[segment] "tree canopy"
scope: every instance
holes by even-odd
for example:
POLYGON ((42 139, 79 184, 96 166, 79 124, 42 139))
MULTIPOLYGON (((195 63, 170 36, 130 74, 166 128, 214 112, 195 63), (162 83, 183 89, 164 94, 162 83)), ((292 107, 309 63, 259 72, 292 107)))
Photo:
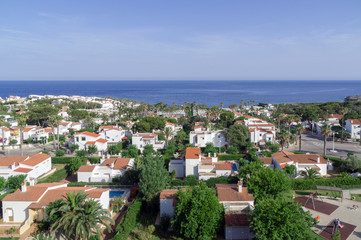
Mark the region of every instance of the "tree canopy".
POLYGON ((245 146, 246 142, 249 138, 250 133, 247 127, 247 126, 240 124, 235 124, 231 126, 230 127, 226 133, 227 142, 232 146, 238 147, 239 148, 243 148, 241 147, 245 146))
POLYGON ((200 186, 196 186, 190 189, 184 191, 180 190, 177 195, 177 204, 175 208, 175 219, 172 224, 172 228, 180 235, 190 239, 213 239, 216 232, 221 226, 224 210, 216 195, 214 190, 208 188, 204 181, 200 186))

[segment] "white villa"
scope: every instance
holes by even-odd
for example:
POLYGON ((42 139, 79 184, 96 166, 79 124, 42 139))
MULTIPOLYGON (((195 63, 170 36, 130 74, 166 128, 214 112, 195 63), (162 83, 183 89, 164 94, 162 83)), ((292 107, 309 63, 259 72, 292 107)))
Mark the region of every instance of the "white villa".
POLYGON ((119 177, 123 176, 125 172, 129 169, 133 168, 134 164, 134 158, 109 158, 105 160, 101 160, 101 164, 91 165, 85 165, 81 166, 77 172, 77 182, 112 182, 113 177, 119 177))
POLYGON ((107 147, 107 142, 109 141, 104 139, 98 134, 97 134, 89 132, 83 132, 75 134, 75 144, 79 145, 79 150, 86 150, 88 146, 93 145, 95 145, 97 148, 99 152, 106 151, 107 147))
POLYGON ((24 156, 14 156, 0 157, 0 177, 7 179, 11 176, 27 174, 27 180, 30 181, 30 179, 36 179, 51 170, 51 156, 43 153, 32 154, 34 155, 24 156))
POLYGON ((281 170, 287 166, 294 165, 296 168, 296 177, 299 176, 300 172, 306 170, 306 168, 311 168, 315 169, 319 172, 321 176, 327 175, 328 166, 331 165, 319 154, 295 154, 291 152, 286 151, 282 151, 272 154, 270 158, 260 158, 260 160, 269 166, 273 168, 277 168, 281 170))
POLYGON ((186 149, 185 160, 171 160, 169 164, 169 172, 176 170, 178 178, 183 178, 190 175, 194 175, 200 180, 206 180, 215 177, 219 177, 223 176, 227 177, 231 176, 232 172, 232 163, 224 162, 218 162, 218 157, 216 156, 211 157, 209 154, 207 158, 201 155, 200 148, 196 147, 190 147, 186 149))
POLYGON ((273 143, 275 139, 276 133, 275 127, 273 124, 269 123, 266 121, 259 118, 253 117, 248 115, 244 115, 245 119, 243 120, 236 121, 237 124, 243 124, 247 126, 250 132, 250 137, 249 139, 252 143, 261 145, 268 141, 272 142, 273 143))
POLYGON ((109 210, 109 193, 110 189, 98 189, 94 187, 67 187, 67 183, 44 183, 31 186, 26 186, 25 181, 19 190, 6 196, 2 201, 2 212, 4 224, 11 223, 15 226, 20 226, 20 235, 31 227, 29 226, 34 222, 41 222, 46 216, 45 209, 50 203, 62 198, 68 193, 83 191, 88 194, 88 197, 99 201, 103 209, 109 210))
POLYGON ((154 150, 161 149, 163 149, 165 146, 165 141, 161 140, 158 140, 158 135, 154 133, 137 133, 132 135, 132 144, 142 151, 143 151, 145 146, 148 145, 152 145, 154 150))
POLYGON ((129 135, 123 129, 116 126, 100 126, 99 129, 99 133, 101 137, 101 138, 105 139, 109 141, 109 143, 117 143, 123 141, 121 140, 125 140, 127 135, 129 135))
POLYGON ((345 126, 346 130, 350 133, 351 137, 351 139, 360 139, 361 121, 358 119, 349 119, 345 121, 345 126))
POLYGON ((207 143, 211 143, 216 147, 222 147, 226 145, 227 143, 225 139, 225 132, 224 130, 212 131, 202 131, 202 126, 195 126, 195 131, 191 131, 189 135, 189 140, 190 144, 192 144, 197 147, 205 147, 207 143))

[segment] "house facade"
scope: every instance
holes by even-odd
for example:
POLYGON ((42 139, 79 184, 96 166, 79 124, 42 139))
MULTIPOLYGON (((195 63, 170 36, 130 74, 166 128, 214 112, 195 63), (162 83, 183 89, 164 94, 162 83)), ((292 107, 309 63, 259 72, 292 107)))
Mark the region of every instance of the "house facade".
POLYGON ((349 119, 345 121, 345 129, 350 133, 351 139, 360 139, 361 123, 361 121, 358 119, 349 119))
POLYGON ((43 153, 38 153, 33 155, 25 156, 14 156, 0 157, 0 177, 7 179, 11 176, 22 175, 27 175, 27 180, 36 179, 43 175, 51 170, 51 156, 43 153))
POLYGON ((87 132, 82 132, 74 135, 75 141, 73 142, 79 146, 79 150, 86 150, 90 145, 94 145, 96 146, 98 151, 101 152, 102 152, 106 151, 107 147, 107 144, 108 140, 103 139, 99 134, 87 132))
POLYGON ((3 223, 23 223, 29 227, 31 223, 42 221, 46 216, 45 209, 50 203, 62 198, 67 193, 78 192, 82 191, 88 194, 88 197, 99 201, 103 209, 109 210, 109 193, 110 189, 99 189, 92 187, 67 187, 67 183, 44 183, 31 186, 27 186, 24 182, 19 190, 3 198, 2 205, 3 223))
POLYGON ((154 133, 137 133, 132 135, 132 144, 142 151, 143 151, 145 146, 148 145, 152 145, 154 150, 163 149, 165 146, 165 141, 163 140, 158 140, 158 135, 154 133))
POLYGON ((112 179, 116 177, 122 177, 127 170, 133 168, 134 164, 134 158, 109 158, 105 160, 101 160, 101 164, 91 165, 85 165, 81 166, 77 172, 77 182, 112 182, 112 179))
POLYGON ((189 140, 190 144, 192 144, 197 147, 205 147, 207 143, 211 143, 216 147, 222 147, 226 145, 227 143, 225 139, 225 132, 224 130, 214 131, 202 131, 202 126, 195 126, 195 131, 191 131, 189 135, 189 140))

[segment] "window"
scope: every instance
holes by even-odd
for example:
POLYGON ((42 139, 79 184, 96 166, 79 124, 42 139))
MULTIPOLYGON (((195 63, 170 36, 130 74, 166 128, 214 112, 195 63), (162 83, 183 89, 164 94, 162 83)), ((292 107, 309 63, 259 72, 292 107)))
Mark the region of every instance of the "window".
POLYGON ((14 217, 13 210, 12 208, 7 208, 6 211, 9 218, 9 222, 13 222, 14 221, 14 217))
POLYGON ((79 142, 79 137, 76 137, 76 141, 79 142))
POLYGON ((82 137, 82 141, 86 141, 86 137, 82 137))

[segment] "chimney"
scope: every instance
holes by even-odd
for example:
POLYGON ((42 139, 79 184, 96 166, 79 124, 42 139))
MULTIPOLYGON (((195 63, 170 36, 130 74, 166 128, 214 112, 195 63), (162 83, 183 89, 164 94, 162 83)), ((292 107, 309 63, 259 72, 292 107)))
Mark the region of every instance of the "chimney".
POLYGON ((237 186, 238 184, 238 192, 242 192, 242 186, 243 184, 241 179, 239 180, 237 186))
POLYGON ((27 188, 26 181, 25 179, 24 181, 21 185, 21 192, 26 192, 27 188))
POLYGON ((211 155, 210 151, 208 154, 208 157, 212 156, 211 155))
POLYGON ((216 153, 214 153, 214 157, 216 157, 216 153))
POLYGON ((317 159, 317 163, 320 163, 320 156, 318 154, 317 159))

